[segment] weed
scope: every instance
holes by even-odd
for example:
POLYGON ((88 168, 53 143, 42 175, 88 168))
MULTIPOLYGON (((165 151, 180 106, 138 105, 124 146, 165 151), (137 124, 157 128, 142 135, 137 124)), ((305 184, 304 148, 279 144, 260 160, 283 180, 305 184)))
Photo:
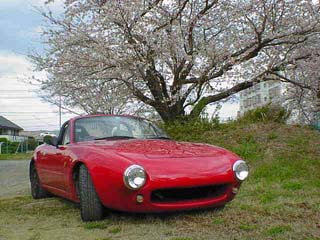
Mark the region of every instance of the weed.
POLYGON ((116 227, 109 230, 109 232, 113 234, 116 234, 121 232, 121 228, 120 227, 116 227))
POLYGON ((109 223, 105 221, 95 221, 93 222, 89 222, 84 224, 84 228, 87 229, 106 229, 109 225, 109 223))
POLYGON ((186 237, 179 237, 175 238, 170 239, 172 240, 194 240, 192 238, 186 237))
POLYGON ((294 190, 299 190, 303 188, 303 184, 299 182, 286 182, 288 183, 284 183, 282 186, 284 189, 289 190, 296 191, 294 190))
POLYGON ((271 228, 266 231, 265 230, 265 235, 268 236, 274 237, 278 235, 292 230, 290 226, 276 226, 271 228))
POLYGON ((214 224, 221 224, 225 223, 225 219, 221 218, 215 218, 213 221, 214 224))
POLYGON ((242 224, 239 226, 239 230, 240 229, 244 231, 252 231, 256 229, 256 226, 247 224, 242 224))

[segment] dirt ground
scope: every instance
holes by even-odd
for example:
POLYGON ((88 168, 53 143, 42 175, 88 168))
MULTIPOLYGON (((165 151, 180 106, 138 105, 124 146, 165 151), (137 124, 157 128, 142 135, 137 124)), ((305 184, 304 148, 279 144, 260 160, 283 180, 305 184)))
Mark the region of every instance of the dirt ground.
POLYGON ((29 160, 1 160, 0 163, 0 199, 12 197, 22 195, 28 194, 29 190, 29 175, 28 177, 29 160))

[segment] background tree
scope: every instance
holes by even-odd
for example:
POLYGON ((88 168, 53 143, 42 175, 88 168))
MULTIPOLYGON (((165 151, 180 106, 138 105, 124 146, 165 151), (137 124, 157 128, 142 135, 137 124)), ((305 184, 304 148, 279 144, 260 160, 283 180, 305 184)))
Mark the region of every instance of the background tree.
POLYGON ((111 0, 66 0, 64 14, 60 17, 54 17, 51 12, 42 12, 50 26, 43 32, 48 48, 43 56, 36 54, 31 56, 39 69, 48 72, 48 79, 42 82, 42 87, 49 92, 51 97, 63 95, 68 106, 79 106, 89 113, 106 111, 111 107, 128 110, 134 109, 139 103, 154 108, 164 121, 170 121, 185 115, 198 117, 207 105, 224 99, 261 81, 268 81, 270 75, 277 74, 284 69, 292 69, 295 65, 310 58, 310 52, 300 51, 311 43, 311 39, 319 34, 319 7, 310 0, 189 0, 133 0, 129 1, 111 0))
POLYGON ((316 36, 311 44, 300 49, 300 51, 310 54, 309 58, 303 61, 297 61, 292 69, 285 70, 282 74, 278 73, 277 75, 280 80, 287 82, 293 83, 291 87, 288 88, 285 95, 286 103, 289 107, 296 115, 297 119, 303 124, 315 124, 316 121, 320 121, 320 51, 320 38, 316 36))

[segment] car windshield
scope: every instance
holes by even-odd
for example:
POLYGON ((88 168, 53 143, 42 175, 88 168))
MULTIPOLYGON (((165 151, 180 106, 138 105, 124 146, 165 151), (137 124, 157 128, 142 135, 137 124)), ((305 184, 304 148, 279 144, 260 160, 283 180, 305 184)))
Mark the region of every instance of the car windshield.
POLYGON ((102 140, 106 139, 115 140, 136 138, 137 139, 169 139, 168 135, 161 129, 151 122, 147 120, 139 118, 132 117, 118 116, 98 116, 96 117, 89 117, 77 119, 75 122, 74 138, 75 142, 79 142, 97 140, 102 140))

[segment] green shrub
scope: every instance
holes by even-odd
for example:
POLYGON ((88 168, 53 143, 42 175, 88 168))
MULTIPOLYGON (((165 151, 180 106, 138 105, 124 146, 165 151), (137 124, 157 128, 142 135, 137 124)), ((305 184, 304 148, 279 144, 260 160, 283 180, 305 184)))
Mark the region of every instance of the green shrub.
POLYGON ((1 151, 2 154, 7 153, 7 154, 14 153, 15 153, 18 147, 19 143, 17 142, 12 142, 6 139, 4 140, 6 141, 2 141, 2 138, 0 142, 4 142, 4 144, 2 144, 1 151))
POLYGON ((262 107, 257 108, 246 112, 243 116, 238 119, 237 122, 244 123, 248 123, 267 122, 286 123, 286 122, 290 116, 291 112, 287 110, 283 107, 278 105, 269 104, 262 107))
POLYGON ((52 136, 48 135, 46 135, 45 137, 44 135, 43 141, 48 144, 50 144, 52 139, 52 136))
POLYGON ((166 124, 162 126, 166 131, 169 135, 171 137, 177 140, 189 141, 193 140, 197 140, 205 132, 211 131, 220 127, 219 119, 215 118, 210 120, 211 119, 203 118, 199 118, 197 119, 193 119, 176 121, 169 123, 166 124))
POLYGON ((0 138, 0 142, 8 143, 7 142, 9 141, 5 138, 0 138))
POLYGON ((38 145, 38 143, 36 139, 34 138, 28 138, 27 142, 25 144, 29 145, 28 146, 28 150, 35 150, 35 149, 38 145))
POLYGON ((18 152, 20 153, 21 152, 31 151, 35 149, 38 145, 38 142, 33 138, 29 139, 26 141, 20 143, 18 142, 12 142, 6 139, 6 138, 2 138, 1 137, 0 142, 4 142, 1 147, 1 153, 4 154, 12 154, 18 152))

